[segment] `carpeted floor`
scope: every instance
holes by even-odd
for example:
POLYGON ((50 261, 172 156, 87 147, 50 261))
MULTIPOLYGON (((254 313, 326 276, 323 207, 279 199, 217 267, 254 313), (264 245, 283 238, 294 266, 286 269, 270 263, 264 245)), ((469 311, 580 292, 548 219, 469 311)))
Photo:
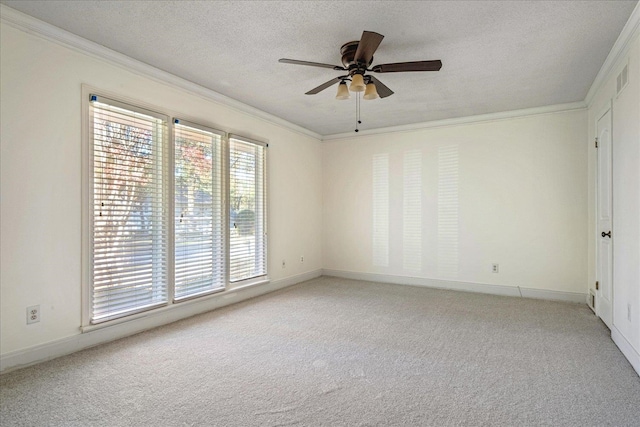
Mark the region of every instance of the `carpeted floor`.
POLYGON ((81 352, 0 376, 0 422, 1 426, 167 426, 190 425, 215 426, 466 425, 533 426, 640 426, 640 378, 610 339, 608 330, 584 305, 484 295, 323 277, 271 294, 81 352))

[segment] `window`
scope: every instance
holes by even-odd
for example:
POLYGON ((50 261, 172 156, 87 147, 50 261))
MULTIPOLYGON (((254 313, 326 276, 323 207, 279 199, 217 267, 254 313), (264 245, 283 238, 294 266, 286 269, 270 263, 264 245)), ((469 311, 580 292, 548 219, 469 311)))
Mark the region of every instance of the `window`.
POLYGON ((92 324, 162 305, 168 302, 167 271, 168 224, 165 211, 166 183, 164 178, 166 118, 153 113, 123 105, 94 95, 90 107, 92 146, 93 197, 92 230, 92 324))
POLYGON ((222 204, 223 200, 222 171, 222 133, 195 125, 186 126, 186 122, 175 120, 174 134, 175 176, 174 188, 175 192, 175 300, 224 289, 225 281, 224 223, 222 204))
POLYGON ((171 123, 168 116, 100 96, 90 95, 88 128, 89 140, 88 172, 90 179, 85 191, 90 200, 85 213, 86 246, 91 248, 84 253, 91 258, 83 274, 89 291, 83 313, 85 323, 96 324, 225 290, 228 285, 253 284, 266 278, 266 144, 235 136, 197 124, 175 119, 171 123))
POLYGON ((265 145, 232 135, 230 139, 229 169, 230 205, 230 281, 234 282, 266 275, 265 184, 265 145))

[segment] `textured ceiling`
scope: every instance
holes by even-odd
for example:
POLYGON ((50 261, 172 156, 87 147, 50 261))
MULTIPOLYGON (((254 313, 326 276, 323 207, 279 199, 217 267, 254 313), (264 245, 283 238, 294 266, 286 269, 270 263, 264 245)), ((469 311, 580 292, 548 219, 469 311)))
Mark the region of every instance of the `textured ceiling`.
POLYGON ((437 1, 410 2, 388 1, 367 2, 287 1, 280 2, 212 1, 2 1, 4 4, 92 41, 323 135, 347 132, 354 129, 355 99, 340 102, 334 99, 336 86, 310 97, 305 92, 340 74, 334 70, 277 63, 280 57, 340 65, 340 45, 360 38, 363 30, 381 33, 385 38, 374 56, 373 64, 420 60, 441 59, 444 67, 438 72, 375 74, 396 93, 388 98, 362 102, 362 130, 579 101, 583 100, 610 50, 635 6, 637 1, 437 1))

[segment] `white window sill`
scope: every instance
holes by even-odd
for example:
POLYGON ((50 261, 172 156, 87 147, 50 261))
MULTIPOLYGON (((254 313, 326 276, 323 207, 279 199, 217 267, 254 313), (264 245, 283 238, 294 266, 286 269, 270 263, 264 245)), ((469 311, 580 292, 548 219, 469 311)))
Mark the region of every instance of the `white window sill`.
POLYGON ((201 303, 214 299, 221 298, 225 299, 231 297, 239 291, 245 290, 270 283, 269 276, 263 276, 258 278, 230 285, 224 290, 200 297, 169 303, 165 306, 111 320, 96 324, 84 325, 80 327, 81 332, 85 333, 121 324, 138 320, 144 318, 153 317, 161 315, 179 308, 201 303))

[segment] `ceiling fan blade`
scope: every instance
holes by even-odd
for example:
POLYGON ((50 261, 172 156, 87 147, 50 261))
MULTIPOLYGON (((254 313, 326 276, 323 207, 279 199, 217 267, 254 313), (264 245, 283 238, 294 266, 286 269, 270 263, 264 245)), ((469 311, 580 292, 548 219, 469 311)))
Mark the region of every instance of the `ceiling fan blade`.
POLYGON ((354 58, 357 63, 362 63, 368 66, 371 62, 374 53, 377 49, 384 37, 383 35, 373 32, 368 31, 364 31, 358 45, 354 58))
POLYGON ((344 67, 328 64, 296 60, 283 58, 278 60, 281 63, 285 63, 299 65, 313 66, 316 67, 328 68, 336 70, 346 70, 344 67))
POLYGON ((392 90, 382 83, 376 78, 370 75, 368 77, 375 85, 380 98, 385 98, 395 93, 392 90))
POLYGON ((401 72, 418 71, 436 71, 440 70, 442 66, 442 62, 439 60, 431 60, 429 61, 421 61, 407 62, 384 64, 380 64, 373 67, 371 71, 379 73, 401 72))
POLYGON ((337 83, 343 79, 344 77, 337 77, 328 81, 317 87, 305 93, 307 95, 309 95, 316 94, 329 87, 337 83))

